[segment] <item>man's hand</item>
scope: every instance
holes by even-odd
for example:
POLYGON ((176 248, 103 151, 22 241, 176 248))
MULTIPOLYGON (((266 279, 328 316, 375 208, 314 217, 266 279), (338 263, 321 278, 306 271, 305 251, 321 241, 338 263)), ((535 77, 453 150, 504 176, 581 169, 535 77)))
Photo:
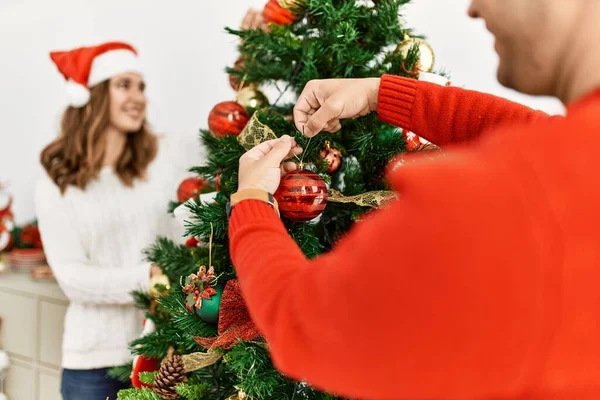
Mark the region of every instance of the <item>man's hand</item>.
POLYGON ((341 128, 340 120, 346 118, 358 118, 377 110, 378 97, 380 78, 365 78, 363 79, 341 79, 313 80, 308 83, 300 96, 294 109, 294 117, 296 126, 299 131, 303 131, 306 136, 311 137, 322 131, 335 132, 341 128))
POLYGON ((280 138, 267 141, 260 144, 248 151, 240 158, 239 165, 238 191, 246 189, 259 189, 272 194, 277 190, 280 180, 282 174, 296 169, 295 163, 291 162, 287 162, 282 165, 283 161, 301 153, 302 149, 296 145, 295 140, 289 136, 285 135, 280 138))

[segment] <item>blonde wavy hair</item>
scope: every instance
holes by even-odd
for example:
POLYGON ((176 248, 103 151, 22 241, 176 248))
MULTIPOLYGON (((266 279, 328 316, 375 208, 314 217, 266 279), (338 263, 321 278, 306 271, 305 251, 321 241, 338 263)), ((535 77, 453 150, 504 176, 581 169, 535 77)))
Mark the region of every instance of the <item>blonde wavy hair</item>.
MULTIPOLYGON (((89 104, 82 108, 68 107, 64 113, 61 126, 61 133, 57 139, 44 148, 41 154, 41 163, 51 178, 60 189, 63 194, 70 185, 84 190, 89 183, 96 178, 101 170, 106 148, 106 142, 105 133, 110 124, 109 105, 109 80, 92 88, 89 104)), ((123 183, 131 187, 135 179, 144 179, 148 165, 153 161, 157 152, 157 137, 152 134, 145 120, 141 129, 137 132, 128 134, 125 148, 115 166, 115 172, 123 183)))

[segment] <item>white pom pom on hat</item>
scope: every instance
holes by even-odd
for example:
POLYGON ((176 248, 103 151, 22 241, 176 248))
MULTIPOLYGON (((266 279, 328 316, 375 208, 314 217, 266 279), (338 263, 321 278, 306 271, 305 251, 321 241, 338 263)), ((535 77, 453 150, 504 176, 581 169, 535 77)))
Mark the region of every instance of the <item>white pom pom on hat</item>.
POLYGON ((123 73, 132 72, 143 75, 137 52, 131 45, 121 42, 109 42, 97 46, 83 47, 68 51, 50 52, 50 57, 66 80, 66 90, 70 106, 79 107, 86 106, 90 99, 90 88, 106 80, 123 73))

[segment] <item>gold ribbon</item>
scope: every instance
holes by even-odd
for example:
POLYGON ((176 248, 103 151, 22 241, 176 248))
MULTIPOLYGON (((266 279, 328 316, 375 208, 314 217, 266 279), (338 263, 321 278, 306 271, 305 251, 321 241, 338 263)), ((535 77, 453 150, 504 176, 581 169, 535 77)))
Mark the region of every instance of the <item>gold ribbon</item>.
POLYGON ((248 151, 260 143, 273 139, 277 139, 277 137, 271 128, 259 121, 257 113, 255 112, 243 130, 237 138, 238 141, 243 148, 248 151))
POLYGON ((350 203, 365 207, 378 208, 387 206, 389 203, 398 198, 397 194, 392 191, 377 191, 367 192, 359 195, 351 196, 345 196, 339 192, 333 189, 329 189, 328 194, 328 202, 345 203, 350 203))
POLYGON ((222 358, 222 354, 219 352, 212 349, 205 353, 201 352, 194 353, 187 355, 183 355, 182 359, 184 366, 184 371, 187 373, 195 371, 209 366, 214 364, 222 358))

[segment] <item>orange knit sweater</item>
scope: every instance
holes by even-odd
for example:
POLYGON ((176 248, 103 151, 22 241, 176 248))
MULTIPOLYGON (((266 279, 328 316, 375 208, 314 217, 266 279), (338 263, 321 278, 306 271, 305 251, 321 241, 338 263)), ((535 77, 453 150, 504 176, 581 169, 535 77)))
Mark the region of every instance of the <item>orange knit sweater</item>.
POLYGON ((385 75, 379 93, 379 118, 410 130, 446 149, 445 154, 433 160, 423 159, 390 173, 388 178, 401 199, 357 224, 332 252, 310 261, 305 258, 269 205, 247 200, 234 208, 230 225, 231 253, 251 315, 268 340, 275 365, 292 378, 304 380, 321 389, 351 398, 409 400, 600 400, 600 186, 597 175, 600 165, 600 90, 570 106, 567 117, 552 117, 489 95, 385 75))

